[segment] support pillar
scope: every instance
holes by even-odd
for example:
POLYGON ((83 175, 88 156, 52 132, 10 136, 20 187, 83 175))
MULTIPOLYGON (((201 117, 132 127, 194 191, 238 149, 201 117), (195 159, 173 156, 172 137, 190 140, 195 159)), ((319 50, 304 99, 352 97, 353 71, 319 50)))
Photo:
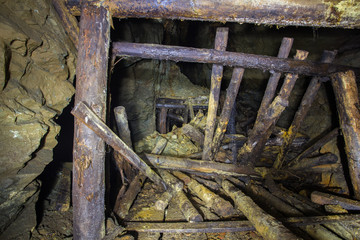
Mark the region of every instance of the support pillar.
MULTIPOLYGON (((104 204, 105 190, 105 146, 104 141, 91 130, 77 119, 75 119, 73 156, 73 233, 74 239, 102 239, 105 234, 105 208, 104 204)), ((84 1, 82 8, 80 26, 77 67, 76 71, 77 77, 76 84, 75 105, 82 101, 86 103, 105 122, 106 114, 107 86, 108 61, 110 26, 109 22, 110 16, 108 10, 103 7, 95 6, 88 4, 84 1)))

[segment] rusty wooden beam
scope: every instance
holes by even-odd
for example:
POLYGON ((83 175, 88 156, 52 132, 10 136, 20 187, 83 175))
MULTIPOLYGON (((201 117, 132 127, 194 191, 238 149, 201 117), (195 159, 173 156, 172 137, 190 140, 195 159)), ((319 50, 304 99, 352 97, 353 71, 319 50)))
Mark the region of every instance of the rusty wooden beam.
MULTIPOLYGON (((105 210, 104 200, 105 196, 104 172, 105 162, 105 145, 103 140, 78 120, 75 118, 74 135, 73 162, 73 192, 72 196, 73 206, 73 233, 74 239, 101 239, 105 234, 104 230, 105 210)), ((96 113, 103 120, 105 120, 106 112, 107 81, 110 26, 109 22, 110 16, 106 8, 85 4, 82 9, 76 75, 77 73, 75 104, 85 101, 96 113)))
MULTIPOLYGON (((331 0, 326 2, 321 0, 303 1, 291 1, 281 0, 277 1, 267 0, 260 2, 254 0, 244 1, 236 1, 224 0, 220 1, 214 0, 199 0, 195 1, 179 0, 174 1, 150 0, 137 0, 133 1, 125 0, 99 1, 91 1, 108 7, 112 13, 114 17, 123 18, 164 18, 171 19, 213 21, 264 24, 287 25, 321 27, 333 27, 356 28, 360 27, 360 14, 358 10, 359 5, 356 1, 352 2, 348 2, 331 0)), ((67 6, 75 16, 80 14, 80 0, 67 0, 67 6)))
MULTIPOLYGON (((203 151, 202 160, 210 160, 210 155, 212 150, 211 145, 213 138, 216 122, 217 111, 219 102, 221 84, 223 73, 223 66, 219 64, 214 64, 212 68, 211 79, 211 83, 210 92, 206 125, 203 151)), ((217 28, 215 40, 215 50, 225 51, 227 45, 229 28, 217 28)))
POLYGON ((258 69, 279 72, 287 72, 297 74, 312 76, 327 76, 332 73, 346 71, 352 69, 358 77, 360 74, 360 68, 356 68, 352 67, 333 64, 308 61, 302 61, 294 59, 286 59, 268 56, 223 51, 219 51, 214 49, 205 49, 175 46, 153 44, 131 43, 123 42, 113 42, 113 54, 119 56, 139 57, 147 59, 170 60, 174 61, 208 63, 215 64, 219 64, 236 67, 258 69))
POLYGON ((332 80, 332 84, 336 99, 338 113, 340 121, 340 126, 344 136, 346 148, 345 148, 347 156, 350 176, 355 198, 360 200, 360 127, 360 112, 359 107, 360 105, 355 75, 351 70, 343 73, 337 73, 331 76, 332 80))

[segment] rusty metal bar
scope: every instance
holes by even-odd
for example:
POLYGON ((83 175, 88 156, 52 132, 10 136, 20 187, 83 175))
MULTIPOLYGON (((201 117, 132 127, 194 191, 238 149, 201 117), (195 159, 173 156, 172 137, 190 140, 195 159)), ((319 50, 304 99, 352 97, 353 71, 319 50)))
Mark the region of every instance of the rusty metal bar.
MULTIPOLYGON (((264 0, 260 2, 254 0, 244 1, 220 0, 198 0, 194 1, 184 0, 114 0, 110 1, 88 0, 108 7, 112 13, 114 17, 123 18, 160 18, 171 19, 213 21, 264 24, 289 25, 319 27, 333 27, 356 28, 360 28, 360 13, 358 10, 358 4, 356 1, 348 2, 332 0, 326 1, 321 0, 303 1, 294 1, 280 0, 276 1, 270 0, 264 0)), ((68 7, 75 16, 80 14, 80 0, 66 0, 68 7)))
MULTIPOLYGON (((213 140, 213 136, 216 124, 216 118, 219 101, 221 84, 222 79, 223 75, 223 66, 219 64, 214 64, 212 68, 211 79, 211 83, 209 99, 208 110, 206 122, 205 134, 203 151, 202 160, 210 160, 211 148, 211 144, 213 140)), ((215 50, 225 51, 227 45, 229 28, 217 28, 215 40, 215 50)))
MULTIPOLYGON (((75 119, 74 136, 73 161, 73 192, 72 196, 73 206, 73 233, 74 239, 101 239, 105 234, 105 208, 104 204, 105 192, 104 176, 105 158, 105 143, 95 133, 84 125, 79 120, 75 119)), ((76 92, 75 97, 75 104, 84 101, 104 120, 106 115, 107 83, 108 61, 110 26, 109 22, 110 16, 108 10, 102 7, 84 4, 81 15, 80 34, 78 51, 76 92)))
POLYGON ((360 68, 339 65, 327 63, 323 63, 308 61, 302 61, 294 59, 286 59, 268 56, 240 53, 234 52, 220 51, 213 49, 205 49, 185 47, 174 46, 154 44, 128 43, 124 42, 113 42, 113 54, 119 56, 141 57, 147 59, 170 60, 174 61, 208 63, 215 64, 219 64, 236 67, 247 68, 251 68, 279 72, 285 72, 304 75, 315 76, 327 76, 332 73, 344 71, 352 69, 358 77, 360 74, 360 68))

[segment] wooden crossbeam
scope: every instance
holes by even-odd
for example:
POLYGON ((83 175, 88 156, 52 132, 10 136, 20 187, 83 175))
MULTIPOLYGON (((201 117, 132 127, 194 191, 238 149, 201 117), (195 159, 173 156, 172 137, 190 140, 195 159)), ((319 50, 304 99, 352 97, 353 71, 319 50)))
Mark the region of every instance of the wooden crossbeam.
POLYGON ((258 69, 279 72, 286 72, 303 75, 314 76, 327 76, 332 73, 344 71, 352 69, 358 77, 360 74, 360 68, 357 68, 340 65, 307 61, 302 61, 294 59, 286 59, 268 56, 250 54, 224 51, 220 51, 212 49, 205 49, 185 47, 154 44, 132 43, 122 42, 114 42, 112 46, 114 55, 121 56, 139 57, 147 59, 170 60, 174 61, 206 63, 215 64, 220 64, 228 66, 258 69))
MULTIPOLYGON (((315 27, 341 27, 352 28, 360 26, 358 7, 355 3, 346 5, 346 11, 339 10, 344 6, 337 2, 330 4, 321 0, 303 1, 299 4, 295 1, 278 0, 278 1, 265 0, 258 4, 254 1, 206 0, 189 1, 185 0, 168 1, 156 0, 113 0, 109 1, 87 0, 109 8, 113 17, 124 18, 154 18, 209 21, 266 24, 306 26, 315 27)), ((80 14, 80 0, 66 0, 68 7, 75 16, 80 14)))

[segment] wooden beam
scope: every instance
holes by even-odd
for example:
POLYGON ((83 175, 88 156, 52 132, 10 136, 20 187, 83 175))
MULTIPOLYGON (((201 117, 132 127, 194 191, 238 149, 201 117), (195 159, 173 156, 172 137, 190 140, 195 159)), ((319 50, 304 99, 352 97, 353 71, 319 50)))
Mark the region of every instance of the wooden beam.
MULTIPOLYGON (((273 166, 276 168, 280 168, 282 167, 285 156, 289 150, 291 145, 297 134, 303 121, 305 118, 315 98, 320 87, 322 82, 319 77, 313 77, 310 82, 306 91, 303 97, 299 107, 289 128, 283 138, 283 143, 278 154, 273 166)), ((335 58, 337 51, 324 51, 321 62, 326 63, 331 63, 335 58)))
POLYGON ((191 172, 213 173, 222 175, 235 176, 245 176, 252 175, 256 176, 257 174, 251 169, 245 166, 237 166, 233 164, 229 164, 217 162, 212 162, 199 160, 195 160, 187 158, 183 158, 166 156, 149 154, 146 154, 147 159, 152 163, 152 165, 158 168, 176 170, 191 172))
POLYGON ((53 5, 63 25, 64 29, 68 35, 70 39, 76 48, 78 47, 79 39, 79 24, 76 18, 77 17, 72 16, 69 10, 65 5, 65 0, 52 0, 53 5))
POLYGON ((331 76, 333 89, 335 94, 340 125, 345 141, 345 148, 347 156, 350 176, 355 198, 360 200, 360 126, 360 105, 355 75, 351 70, 343 73, 337 73, 331 76))
MULTIPOLYGON (((267 0, 263 1, 259 4, 255 1, 204 0, 190 1, 184 0, 170 1, 148 0, 139 0, 133 1, 125 0, 99 1, 92 1, 108 7, 112 13, 114 17, 123 18, 156 18, 210 21, 248 23, 278 25, 288 25, 318 27, 334 27, 357 28, 360 26, 360 16, 357 3, 351 2, 345 5, 338 1, 326 2, 321 0, 303 1, 299 2, 282 0, 276 1, 267 0)), ((80 0, 67 0, 67 4, 72 13, 75 15, 80 15, 80 0)))
POLYGON ((317 203, 317 204, 326 205, 330 204, 331 205, 339 205, 343 208, 347 210, 360 210, 360 201, 358 201, 338 196, 326 193, 315 191, 311 193, 311 201, 317 203))
POLYGON ((219 150, 221 143, 226 131, 229 121, 231 113, 235 103, 240 85, 242 80, 244 69, 242 68, 234 68, 232 77, 229 85, 227 89, 226 98, 222 110, 219 120, 211 145, 210 160, 214 162, 216 154, 219 150))
POLYGON ((247 196, 240 190, 235 187, 232 183, 227 180, 222 180, 222 186, 225 191, 233 200, 236 206, 247 218, 251 222, 262 237, 267 240, 288 239, 303 239, 296 236, 289 230, 278 220, 268 214, 255 203, 251 198, 247 196))
MULTIPOLYGON (((147 222, 125 222, 126 230, 129 231, 146 232, 189 233, 194 233, 205 232, 209 233, 216 232, 231 232, 252 231, 256 230, 251 222, 246 220, 242 220, 238 221, 223 221, 201 222, 165 222, 161 223, 147 222)), ((330 215, 326 216, 304 217, 295 217, 283 218, 279 220, 287 226, 292 227, 298 227, 303 226, 324 224, 325 223, 342 222, 346 223, 347 222, 356 221, 360 218, 360 214, 345 214, 343 215, 330 215)))
POLYGON ((116 151, 117 151, 129 162, 137 168, 147 177, 155 183, 162 186, 166 189, 166 185, 163 181, 160 176, 151 169, 148 165, 111 130, 84 102, 80 102, 76 104, 71 113, 79 120, 101 138, 116 151))
POLYGON ((352 70, 359 76, 360 74, 360 69, 346 66, 308 61, 302 61, 294 59, 286 59, 268 56, 223 51, 219 51, 214 49, 204 49, 153 44, 129 43, 123 42, 114 42, 112 46, 114 55, 119 56, 139 57, 147 59, 170 60, 178 62, 193 62, 217 64, 236 67, 258 69, 279 72, 286 72, 304 75, 315 76, 327 76, 332 73, 343 71, 352 70))
MULTIPOLYGON (((211 78, 211 83, 209 100, 207 117, 206 122, 205 135, 204 142, 202 160, 210 160, 210 155, 212 150, 211 145, 212 142, 217 119, 216 120, 218 106, 219 102, 221 83, 223 74, 223 65, 218 64, 214 64, 212 69, 211 78)), ((217 28, 215 40, 215 50, 225 51, 226 49, 228 38, 228 34, 229 28, 217 28)))
MULTIPOLYGON (((101 239, 105 234, 105 228, 104 224, 105 218, 105 207, 104 203, 105 195, 104 173, 105 169, 105 145, 103 140, 87 127, 79 120, 75 118, 74 135, 73 160, 73 192, 72 196, 73 208, 73 231, 74 239, 101 239)), ((85 101, 102 120, 105 120, 106 112, 107 86, 108 60, 110 29, 110 15, 106 8, 89 5, 85 3, 82 9, 76 75, 77 75, 75 99, 75 105, 85 101)))

